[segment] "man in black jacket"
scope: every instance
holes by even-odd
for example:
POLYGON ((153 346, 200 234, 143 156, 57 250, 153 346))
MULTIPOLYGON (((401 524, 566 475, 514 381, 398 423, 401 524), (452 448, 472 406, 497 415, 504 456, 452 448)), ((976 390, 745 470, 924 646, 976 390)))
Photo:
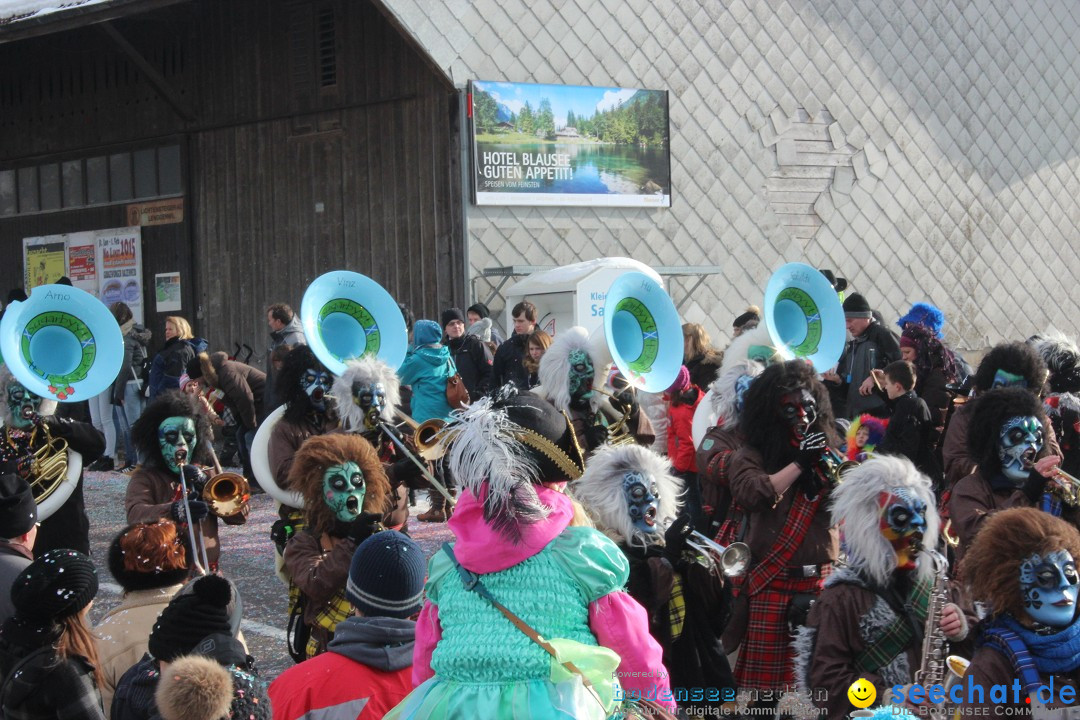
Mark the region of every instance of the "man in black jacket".
POLYGON ((529 373, 522 364, 526 355, 528 338, 534 330, 537 317, 537 311, 535 305, 528 301, 521 301, 512 310, 514 325, 514 334, 498 348, 494 358, 492 373, 492 387, 497 388, 511 382, 522 391, 529 391, 529 373))
POLYGON ((880 417, 887 414, 884 400, 873 392, 874 386, 871 374, 872 369, 880 369, 901 358, 899 343, 895 335, 876 320, 868 303, 862 295, 854 293, 843 302, 847 329, 852 337, 839 361, 837 371, 824 373, 823 378, 830 392, 836 417, 853 418, 866 412, 880 417))

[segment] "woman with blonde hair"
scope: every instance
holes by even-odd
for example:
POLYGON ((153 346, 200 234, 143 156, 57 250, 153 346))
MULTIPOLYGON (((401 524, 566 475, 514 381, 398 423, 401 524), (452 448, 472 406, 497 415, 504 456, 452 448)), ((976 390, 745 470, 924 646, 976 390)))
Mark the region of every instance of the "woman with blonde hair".
POLYGON ((683 323, 682 328, 684 340, 684 354, 683 363, 689 371, 691 383, 700 388, 707 388, 717 377, 719 369, 723 359, 723 354, 712 347, 711 340, 707 332, 703 326, 697 323, 683 323))
POLYGON ((180 377, 184 374, 186 366, 198 353, 206 350, 208 346, 205 340, 194 336, 191 326, 185 318, 178 316, 168 316, 165 320, 165 345, 152 361, 149 379, 149 399, 153 399, 162 392, 169 389, 179 389, 180 377))
POLYGON ((10 593, 16 614, 0 628, 0 673, 5 679, 0 689, 0 710, 5 718, 73 720, 103 720, 104 715, 100 693, 102 678, 95 642, 86 623, 86 616, 98 589, 97 571, 89 557, 74 550, 52 550, 37 559, 15 579, 10 593))

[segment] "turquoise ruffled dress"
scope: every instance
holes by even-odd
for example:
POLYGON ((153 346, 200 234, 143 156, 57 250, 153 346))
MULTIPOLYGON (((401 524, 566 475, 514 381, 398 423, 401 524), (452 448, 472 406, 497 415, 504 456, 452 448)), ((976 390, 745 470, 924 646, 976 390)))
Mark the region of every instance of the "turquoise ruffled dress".
MULTIPOLYGON (((496 608, 478 594, 465 588, 449 556, 440 550, 430 561, 426 592, 429 601, 436 605, 443 634, 432 656, 433 677, 422 684, 385 717, 389 720, 475 718, 506 720, 575 720, 605 716, 600 706, 591 696, 570 692, 571 685, 551 682, 551 656, 510 623, 496 608)), ((524 620, 546 639, 566 638, 592 647, 598 644, 589 627, 589 607, 594 601, 625 586, 630 568, 625 557, 611 540, 592 528, 568 527, 538 553, 505 570, 482 575, 482 581, 494 598, 524 620)))

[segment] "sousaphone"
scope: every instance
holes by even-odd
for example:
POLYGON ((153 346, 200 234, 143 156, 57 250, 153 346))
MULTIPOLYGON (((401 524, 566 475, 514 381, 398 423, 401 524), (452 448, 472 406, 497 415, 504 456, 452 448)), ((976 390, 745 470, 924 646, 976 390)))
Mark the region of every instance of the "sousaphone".
MULTIPOLYGON (((383 287, 369 277, 350 271, 332 271, 319 277, 309 285, 302 299, 300 315, 308 345, 316 356, 331 373, 338 377, 345 372, 347 361, 367 355, 374 355, 395 370, 404 360, 408 347, 408 336, 403 316, 397 303, 383 287)), ((270 440, 276 424, 285 413, 285 405, 272 412, 260 426, 254 439, 251 454, 252 469, 260 486, 278 502, 291 507, 303 508, 302 494, 279 487, 271 469, 268 455, 270 440)), ((338 402, 352 402, 351 398, 341 398, 338 402)))
POLYGON ((846 342, 846 326, 843 308, 834 288, 827 278, 815 268, 802 263, 789 263, 781 267, 771 276, 766 289, 764 307, 764 320, 776 348, 786 360, 801 358, 810 362, 819 374, 836 367, 846 342))
MULTIPOLYGON (((43 398, 43 402, 78 402, 94 396, 112 386, 121 368, 124 352, 122 333, 113 315, 101 301, 83 290, 65 285, 45 285, 34 288, 28 300, 12 302, 7 308, 0 323, 0 350, 7 368, 25 389, 43 398)), ((32 456, 30 481, 40 520, 48 518, 64 504, 77 487, 82 469, 82 456, 69 448, 63 438, 54 438, 45 426, 45 441, 32 456)))
POLYGON ((643 391, 653 393, 666 391, 677 378, 683 359, 683 342, 680 318, 672 300, 661 285, 644 273, 633 271, 619 276, 611 285, 607 293, 604 311, 604 327, 605 337, 614 362, 631 386, 643 391))

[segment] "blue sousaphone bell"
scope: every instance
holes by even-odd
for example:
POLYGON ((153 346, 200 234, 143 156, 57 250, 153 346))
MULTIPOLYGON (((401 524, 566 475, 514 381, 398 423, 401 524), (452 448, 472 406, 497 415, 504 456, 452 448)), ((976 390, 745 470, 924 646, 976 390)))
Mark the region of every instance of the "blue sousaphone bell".
POLYGON ((815 268, 802 263, 787 263, 772 274, 766 289, 764 304, 764 319, 771 337, 778 351, 786 359, 802 358, 810 362, 819 374, 835 367, 843 351, 846 341, 846 326, 843 308, 834 288, 827 278, 815 268))
POLYGON ((604 314, 605 337, 615 364, 630 384, 644 392, 665 392, 677 378, 683 359, 683 340, 680 318, 672 300, 663 287, 645 273, 628 272, 615 279, 607 293, 604 314))
POLYGON ((26 301, 10 303, 0 322, 0 351, 9 370, 26 389, 43 398, 63 402, 79 402, 97 395, 113 384, 120 371, 124 354, 123 336, 114 316, 98 298, 81 289, 65 285, 50 284, 35 287, 26 301))

